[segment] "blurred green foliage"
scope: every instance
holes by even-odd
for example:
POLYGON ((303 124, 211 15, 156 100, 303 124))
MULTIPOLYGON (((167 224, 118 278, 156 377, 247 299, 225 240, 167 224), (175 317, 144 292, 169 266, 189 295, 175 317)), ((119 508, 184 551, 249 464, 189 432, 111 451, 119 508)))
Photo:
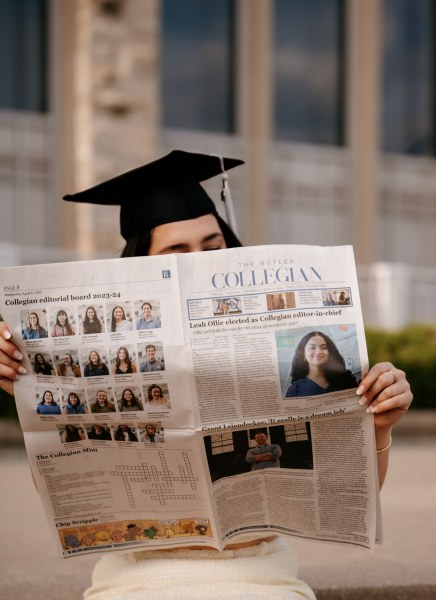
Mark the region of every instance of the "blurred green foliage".
POLYGON ((394 332, 371 329, 366 329, 366 335, 370 365, 380 362, 388 361, 392 363, 398 368, 404 370, 410 383, 414 399, 412 407, 416 409, 423 409, 436 408, 436 327, 429 325, 412 325, 394 332))

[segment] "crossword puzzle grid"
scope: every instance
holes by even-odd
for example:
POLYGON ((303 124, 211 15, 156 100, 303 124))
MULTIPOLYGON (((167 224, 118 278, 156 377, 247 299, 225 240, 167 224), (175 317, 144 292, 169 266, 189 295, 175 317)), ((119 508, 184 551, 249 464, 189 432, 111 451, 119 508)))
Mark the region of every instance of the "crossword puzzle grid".
POLYGON ((142 493, 149 495, 151 500, 158 500, 161 505, 165 506, 167 500, 182 499, 194 499, 196 494, 175 494, 173 484, 177 482, 190 485, 191 490, 197 490, 196 482, 199 480, 193 474, 188 452, 182 451, 181 454, 183 465, 178 465, 179 476, 174 476, 174 472, 169 470, 164 451, 157 451, 161 466, 160 470, 154 465, 149 466, 145 461, 140 466, 116 465, 116 470, 110 471, 110 475, 121 476, 122 478, 131 509, 136 507, 134 495, 130 483, 151 482, 151 487, 141 490, 142 493))

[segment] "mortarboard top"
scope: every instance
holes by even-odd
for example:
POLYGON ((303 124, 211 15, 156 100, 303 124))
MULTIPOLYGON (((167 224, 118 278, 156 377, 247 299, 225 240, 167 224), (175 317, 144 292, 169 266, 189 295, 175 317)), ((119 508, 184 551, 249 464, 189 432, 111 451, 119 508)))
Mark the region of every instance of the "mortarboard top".
MULTIPOLYGON (((166 223, 191 219, 208 214, 217 214, 216 206, 199 183, 222 173, 221 160, 218 156, 193 153, 175 150, 169 154, 155 161, 120 175, 79 193, 64 196, 63 200, 104 205, 121 205, 120 215, 121 233, 126 240, 147 229, 166 223)), ((224 158, 224 168, 227 170, 242 164, 243 160, 224 158)))

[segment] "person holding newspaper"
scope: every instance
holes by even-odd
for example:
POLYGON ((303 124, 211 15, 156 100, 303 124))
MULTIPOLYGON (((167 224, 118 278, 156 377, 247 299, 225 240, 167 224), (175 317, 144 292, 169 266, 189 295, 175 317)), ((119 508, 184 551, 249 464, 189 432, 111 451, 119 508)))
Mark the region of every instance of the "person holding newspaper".
MULTIPOLYGON (((228 545, 223 552, 203 547, 124 554, 114 553, 101 559, 95 567, 92 587, 85 592, 85 598, 104 600, 108 598, 131 600, 141 597, 160 600, 177 598, 202 599, 270 598, 293 600, 314 600, 314 594, 306 584, 298 579, 298 559, 286 540, 273 535, 266 537, 258 534, 248 536, 228 545)), ((104 204, 121 204, 121 232, 126 241, 122 257, 215 250, 242 246, 237 236, 217 212, 215 205, 199 183, 221 173, 223 174, 223 197, 229 197, 225 170, 241 165, 242 161, 179 151, 174 151, 167 156, 75 195, 65 196, 66 200, 104 204)), ((366 406, 367 411, 374 414, 380 485, 386 473, 392 428, 407 410, 412 400, 412 394, 404 372, 385 362, 373 366, 361 381, 357 390, 356 402, 366 406)), ((5 323, 0 323, 0 386, 9 393, 13 393, 13 381, 27 372, 21 363, 22 355, 13 342, 12 335, 5 323)))

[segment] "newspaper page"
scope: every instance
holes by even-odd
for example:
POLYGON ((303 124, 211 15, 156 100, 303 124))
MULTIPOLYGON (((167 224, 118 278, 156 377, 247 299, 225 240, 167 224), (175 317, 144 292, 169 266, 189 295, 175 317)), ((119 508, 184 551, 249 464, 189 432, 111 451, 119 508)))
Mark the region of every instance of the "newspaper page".
POLYGON ((371 548, 381 533, 373 419, 358 403, 355 388, 368 367, 368 361, 352 247, 266 246, 214 253, 206 258, 181 256, 179 263, 183 318, 192 364, 191 391, 196 419, 204 435, 204 467, 208 472, 215 519, 219 524, 223 537, 228 540, 243 532, 272 530, 310 538, 336 540, 371 548), (321 363, 328 355, 348 373, 317 384, 307 377, 307 359, 304 350, 308 339, 316 342, 312 359, 321 363), (267 454, 266 460, 257 460, 257 454, 267 454))
POLYGON ((17 405, 31 467, 56 542, 63 557, 120 549, 151 549, 198 545, 219 548, 242 534, 279 533, 354 544, 371 549, 378 534, 378 505, 373 420, 358 404, 354 389, 368 366, 352 247, 269 246, 180 255, 106 260, 1 269, 1 311, 24 355, 28 373, 15 386, 17 405), (293 375, 304 337, 323 347, 312 350, 319 361, 334 357, 343 365, 342 376, 319 382, 293 375))

